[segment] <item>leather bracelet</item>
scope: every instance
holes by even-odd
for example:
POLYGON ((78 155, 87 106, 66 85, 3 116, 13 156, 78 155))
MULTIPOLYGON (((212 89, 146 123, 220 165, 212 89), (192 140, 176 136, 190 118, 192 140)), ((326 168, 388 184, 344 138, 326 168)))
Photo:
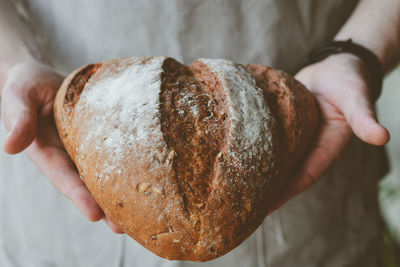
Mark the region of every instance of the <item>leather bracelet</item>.
POLYGON ((371 101, 374 102, 379 98, 382 89, 382 85, 384 74, 382 65, 379 60, 377 56, 371 51, 363 46, 356 43, 352 42, 352 38, 345 41, 334 41, 311 52, 306 61, 303 67, 316 63, 326 58, 331 55, 335 54, 344 53, 349 53, 354 55, 361 59, 366 65, 370 75, 371 79, 371 88, 370 93, 371 101))

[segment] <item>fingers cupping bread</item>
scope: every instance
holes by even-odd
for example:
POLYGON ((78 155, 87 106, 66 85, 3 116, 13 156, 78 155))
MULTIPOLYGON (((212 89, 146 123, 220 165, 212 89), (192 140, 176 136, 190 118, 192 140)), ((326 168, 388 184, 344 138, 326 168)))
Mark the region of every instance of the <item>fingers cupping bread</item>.
POLYGON ((255 231, 276 202, 279 193, 284 189, 290 171, 307 147, 316 129, 317 119, 316 107, 312 96, 301 84, 288 75, 260 65, 245 66, 221 59, 198 59, 188 67, 168 57, 133 57, 88 65, 74 72, 66 78, 57 95, 55 105, 55 118, 59 133, 67 151, 92 195, 108 217, 120 228, 145 247, 161 257, 178 260, 206 261, 219 257, 236 247, 255 231))

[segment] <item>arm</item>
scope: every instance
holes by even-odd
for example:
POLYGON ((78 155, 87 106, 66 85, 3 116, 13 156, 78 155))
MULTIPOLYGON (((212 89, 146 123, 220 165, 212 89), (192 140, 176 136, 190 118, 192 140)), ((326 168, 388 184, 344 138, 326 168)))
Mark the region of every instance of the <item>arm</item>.
MULTIPOLYGON (((330 56, 323 60, 300 70, 296 76, 315 96, 321 111, 321 120, 319 132, 314 143, 311 147, 308 155, 294 173, 292 182, 285 194, 280 200, 280 205, 312 186, 339 157, 343 152, 354 134, 364 142, 374 145, 383 145, 389 141, 389 132, 381 125, 377 121, 374 109, 369 97, 369 74, 367 68, 359 58, 350 54, 343 53, 330 56)), ((400 59, 400 0, 362 0, 353 14, 335 37, 336 40, 345 40, 349 38, 369 49, 377 55, 386 73, 396 66, 400 59)))
POLYGON ((10 68, 20 62, 33 61, 35 57, 40 59, 40 54, 38 48, 34 43, 34 39, 32 35, 22 23, 19 19, 14 8, 9 0, 0 0, 0 77, 0 96, 5 80, 6 74, 10 68))
POLYGON ((337 34, 335 39, 342 40, 352 38, 354 42, 361 44, 375 53, 379 58, 386 73, 395 67, 399 63, 400 57, 400 1, 396 0, 362 0, 354 12, 352 16, 337 34))
POLYGON ((75 204, 83 214, 93 221, 103 218, 115 232, 119 232, 115 225, 107 219, 81 180, 73 164, 64 149, 57 132, 53 118, 53 102, 57 91, 63 79, 46 61, 40 52, 39 47, 35 44, 33 35, 18 18, 13 6, 9 0, 0 0, 0 71, 1 107, 2 120, 9 132, 4 142, 4 148, 7 153, 14 154, 26 150, 28 156, 40 169, 55 187, 75 204))

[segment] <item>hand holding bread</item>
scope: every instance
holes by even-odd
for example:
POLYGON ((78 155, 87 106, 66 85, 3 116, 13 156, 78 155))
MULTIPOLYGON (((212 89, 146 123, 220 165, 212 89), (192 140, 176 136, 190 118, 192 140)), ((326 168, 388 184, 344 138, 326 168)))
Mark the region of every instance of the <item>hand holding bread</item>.
POLYGON ((317 101, 321 116, 319 130, 313 141, 305 158, 301 161, 294 174, 291 182, 285 193, 281 195, 281 204, 306 190, 319 180, 332 164, 341 157, 354 135, 364 142, 369 144, 378 146, 386 144, 390 138, 389 131, 378 122, 374 108, 374 104, 371 100, 369 91, 377 89, 370 87, 370 78, 364 62, 354 55, 344 53, 331 56, 322 61, 306 67, 296 74, 296 78, 304 84, 313 94, 317 101))
MULTIPOLYGON (((34 61, 29 61, 15 66, 8 71, 1 97, 2 119, 9 132, 4 143, 4 150, 11 154, 16 154, 26 149, 27 155, 39 168, 56 188, 75 204, 83 214, 93 221, 101 219, 104 215, 79 177, 75 167, 68 156, 58 135, 53 116, 53 105, 56 94, 64 78, 51 67, 34 61)), ((14 177, 6 177, 11 180, 14 177)))

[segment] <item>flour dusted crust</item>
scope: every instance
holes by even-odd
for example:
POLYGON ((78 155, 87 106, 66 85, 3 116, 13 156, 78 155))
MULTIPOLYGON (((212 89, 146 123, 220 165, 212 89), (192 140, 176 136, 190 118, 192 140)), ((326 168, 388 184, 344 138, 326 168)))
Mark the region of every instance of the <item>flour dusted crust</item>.
POLYGON ((75 164, 84 182, 97 202, 111 220, 139 243, 161 257, 178 260, 207 261, 223 255, 236 247, 254 232, 274 206, 278 197, 288 182, 289 173, 304 152, 313 137, 317 122, 317 113, 313 98, 303 86, 288 75, 260 65, 249 65, 245 66, 221 59, 199 59, 187 67, 168 57, 135 57, 108 61, 88 65, 72 73, 66 78, 57 95, 54 107, 57 127, 66 150, 75 164))

